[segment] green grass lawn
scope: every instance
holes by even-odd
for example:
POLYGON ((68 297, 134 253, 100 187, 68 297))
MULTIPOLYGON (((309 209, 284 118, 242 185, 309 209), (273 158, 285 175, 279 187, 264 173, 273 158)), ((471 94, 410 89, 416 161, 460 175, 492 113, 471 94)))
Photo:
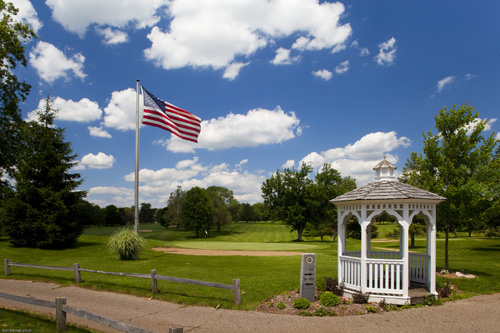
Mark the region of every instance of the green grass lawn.
MULTIPOLYGON (((2 329, 2 332, 44 332, 51 333, 56 331, 56 323, 54 319, 44 315, 35 314, 23 311, 1 308, 0 306, 0 325, 2 329)), ((99 332, 95 330, 90 330, 78 327, 68 323, 67 326, 66 332, 82 333, 99 332)))
MULTIPOLYGON (((323 243, 318 238, 306 238, 306 242, 296 242, 297 232, 291 233, 286 226, 276 223, 238 223, 227 227, 218 234, 214 231, 210 236, 197 239, 190 233, 156 225, 141 225, 139 230, 153 230, 140 233, 147 240, 148 248, 137 261, 117 261, 106 251, 106 240, 117 228, 91 228, 86 230, 75 247, 64 250, 43 250, 12 247, 6 237, 0 237, 0 252, 3 258, 8 258, 13 262, 69 267, 78 262, 82 268, 108 271, 149 274, 152 269, 157 269, 157 274, 230 284, 235 277, 240 279, 243 295, 241 309, 252 309, 266 299, 286 291, 298 289, 300 280, 300 256, 285 257, 207 256, 176 255, 149 250, 153 247, 183 247, 203 249, 258 250, 313 252, 317 254, 317 279, 327 276, 336 277, 337 261, 337 243, 326 237, 323 243)), ((235 308, 232 291, 159 281, 158 282, 159 293, 152 296, 150 279, 144 279, 96 274, 82 272, 82 287, 126 293, 187 304, 235 308)), ((473 236, 450 239, 450 265, 452 270, 460 270, 477 275, 478 279, 454 281, 458 288, 471 292, 483 293, 500 292, 500 240, 481 239, 473 236)), ((12 275, 6 278, 51 281, 63 284, 75 284, 72 272, 11 267, 12 275)), ((438 271, 444 266, 444 241, 440 238, 437 242, 438 255, 437 265, 438 271)), ((399 248, 398 241, 371 245, 386 248, 399 248)), ((425 240, 418 237, 415 251, 425 252, 425 240)), ((360 249, 359 241, 349 239, 348 250, 360 249)))

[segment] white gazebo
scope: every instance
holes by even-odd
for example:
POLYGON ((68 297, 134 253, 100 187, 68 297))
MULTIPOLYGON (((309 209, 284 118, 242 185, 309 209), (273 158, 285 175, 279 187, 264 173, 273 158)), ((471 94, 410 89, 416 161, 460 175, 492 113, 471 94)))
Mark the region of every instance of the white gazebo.
POLYGON ((344 292, 346 296, 351 296, 355 293, 360 292, 369 294, 371 303, 383 300, 391 304, 411 304, 416 302, 416 296, 410 291, 410 284, 421 291, 424 290, 426 295, 436 296, 436 207, 438 203, 447 199, 436 194, 399 182, 394 175, 395 166, 384 158, 375 168, 375 181, 331 200, 338 207, 338 283, 344 285, 344 292), (400 228, 400 246, 399 251, 373 251, 371 247, 371 225, 377 216, 385 212, 396 218, 400 228), (422 216, 426 224, 427 250, 425 254, 410 252, 408 247, 409 229, 413 219, 417 215, 422 216), (361 227, 361 251, 346 251, 346 225, 352 216, 356 217, 361 227))

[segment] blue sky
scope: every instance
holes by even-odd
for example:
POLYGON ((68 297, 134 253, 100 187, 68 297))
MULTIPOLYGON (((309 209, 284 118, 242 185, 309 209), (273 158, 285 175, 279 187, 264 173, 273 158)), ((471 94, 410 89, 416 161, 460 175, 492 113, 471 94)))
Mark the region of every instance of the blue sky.
POLYGON ((87 200, 100 205, 132 206, 134 201, 135 89, 136 80, 158 97, 189 111, 202 119, 202 130, 198 144, 183 141, 156 127, 142 126, 140 132, 140 202, 149 202, 155 207, 164 207, 170 193, 179 185, 186 191, 192 187, 223 186, 233 190, 238 201, 253 203, 262 201, 260 188, 264 180, 279 169, 299 166, 302 161, 311 162, 316 171, 325 163, 329 163, 343 175, 355 178, 359 187, 373 180, 373 168, 385 155, 401 171, 411 152, 422 152, 422 133, 434 129, 434 117, 442 107, 469 102, 480 114, 480 118, 489 120, 487 135, 498 132, 500 96, 500 1, 351 1, 335 2, 308 0, 155 0, 128 1, 120 0, 50 0, 40 1, 14 0, 14 4, 21 9, 19 16, 35 29, 39 37, 25 45, 29 66, 17 70, 16 74, 32 85, 31 95, 22 106, 24 118, 29 119, 49 93, 60 110, 56 125, 66 128, 66 139, 71 141, 79 163, 75 168, 85 178, 81 189, 88 191, 87 200))

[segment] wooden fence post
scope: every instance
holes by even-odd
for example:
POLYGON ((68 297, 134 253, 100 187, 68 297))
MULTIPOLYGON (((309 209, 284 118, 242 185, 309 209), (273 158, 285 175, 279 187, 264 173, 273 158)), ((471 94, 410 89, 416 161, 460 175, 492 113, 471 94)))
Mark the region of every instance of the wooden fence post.
POLYGON ((5 258, 4 260, 5 270, 5 275, 7 276, 11 275, 9 263, 9 259, 5 258))
POLYGON ((233 279, 233 284, 234 300, 236 305, 241 305, 241 299, 240 284, 240 280, 238 279, 233 279))
POLYGON ((79 270, 80 268, 80 264, 78 263, 74 263, 73 266, 75 282, 78 283, 82 282, 81 281, 81 274, 79 270))
POLYGON ((58 332, 62 332, 66 331, 66 313, 62 308, 66 303, 66 298, 62 297, 57 297, 56 299, 55 297, 56 311, 56 322, 57 330, 58 332))
POLYGON ((156 277, 157 271, 158 270, 155 269, 151 270, 151 274, 152 290, 153 294, 157 293, 157 281, 156 277))

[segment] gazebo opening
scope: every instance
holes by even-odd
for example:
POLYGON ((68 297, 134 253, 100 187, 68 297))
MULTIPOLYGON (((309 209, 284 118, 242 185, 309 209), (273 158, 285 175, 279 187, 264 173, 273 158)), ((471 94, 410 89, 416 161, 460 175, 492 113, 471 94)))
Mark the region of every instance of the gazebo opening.
POLYGON ((436 296, 435 283, 436 268, 435 263, 436 251, 435 247, 436 235, 436 204, 446 199, 435 194, 397 181, 393 172, 397 168, 384 158, 374 169, 376 181, 330 200, 338 206, 338 281, 343 284, 347 297, 359 292, 369 294, 371 301, 380 301, 384 298, 387 303, 400 304, 420 302, 424 295, 436 296), (371 226, 375 223, 375 219, 383 213, 394 217, 399 228, 399 249, 379 249, 371 236, 371 226), (419 227, 425 230, 426 239, 425 254, 420 248, 410 252, 411 238, 410 225, 424 222, 426 227, 419 227), (361 249, 352 249, 347 246, 348 225, 352 229, 352 223, 359 223, 361 242, 361 249), (410 291, 412 285, 417 288, 410 291), (414 290, 420 291, 417 295, 414 290))

